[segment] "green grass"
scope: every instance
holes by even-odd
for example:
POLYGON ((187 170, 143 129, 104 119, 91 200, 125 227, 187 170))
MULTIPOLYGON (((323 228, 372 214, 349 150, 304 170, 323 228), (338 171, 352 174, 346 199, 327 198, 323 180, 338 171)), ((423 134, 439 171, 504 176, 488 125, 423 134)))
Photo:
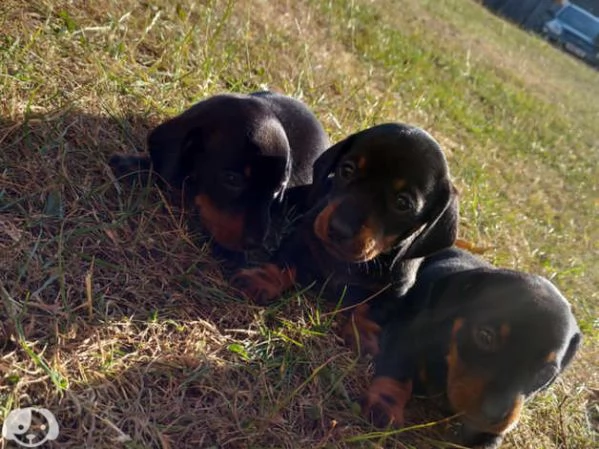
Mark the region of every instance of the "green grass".
POLYGON ((0 287, 0 415, 18 406, 41 405, 55 412, 61 425, 60 447, 135 448, 206 447, 445 448, 446 422, 430 400, 417 399, 407 412, 409 426, 403 433, 379 432, 360 417, 357 401, 371 376, 369 363, 358 360, 333 336, 338 325, 329 308, 309 295, 289 295, 268 310, 246 304, 228 284, 217 261, 210 259, 207 244, 190 236, 180 211, 168 205, 158 191, 143 183, 117 184, 105 163, 112 153, 142 150, 148 129, 212 93, 269 88, 302 98, 317 113, 334 140, 375 123, 401 120, 425 127, 442 143, 461 194, 461 236, 496 248, 484 256, 499 265, 540 273, 552 279, 571 301, 585 335, 583 351, 563 379, 528 405, 519 427, 508 436, 504 448, 587 448, 596 445, 599 422, 598 401, 599 224, 598 219, 599 140, 597 136, 599 73, 494 16, 473 1, 305 0, 295 2, 156 0, 142 3, 131 0, 86 2, 6 0, 0 3, 0 287))

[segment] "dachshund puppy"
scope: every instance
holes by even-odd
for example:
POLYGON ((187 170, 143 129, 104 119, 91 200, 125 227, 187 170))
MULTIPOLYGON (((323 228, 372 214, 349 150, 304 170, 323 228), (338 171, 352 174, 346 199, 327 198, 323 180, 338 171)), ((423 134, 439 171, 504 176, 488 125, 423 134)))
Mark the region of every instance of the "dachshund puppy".
POLYGON ((400 428, 404 422, 404 408, 412 393, 436 395, 445 394, 450 410, 461 417, 463 442, 470 447, 490 449, 500 445, 504 435, 516 425, 525 402, 537 392, 551 385, 573 358, 581 342, 581 335, 569 304, 556 287, 543 277, 494 267, 466 252, 453 248, 434 254, 422 264, 415 284, 403 299, 395 303, 396 309, 381 332, 381 349, 375 361, 375 375, 363 403, 363 411, 379 426, 391 424, 400 428))
POLYGON ((148 136, 149 157, 114 156, 109 163, 117 174, 147 168, 151 165, 164 183, 178 191, 182 191, 185 203, 197 208, 201 224, 219 245, 231 251, 239 251, 260 247, 269 229, 271 206, 281 200, 287 188, 309 184, 312 180, 312 167, 315 160, 329 145, 328 137, 319 121, 303 103, 293 98, 269 92, 258 92, 249 95, 231 94, 216 95, 196 104, 181 114, 157 126, 148 136))
MULTIPOLYGON (((447 163, 439 144, 423 129, 400 123, 390 123, 376 126, 354 134, 325 151, 315 163, 313 185, 307 202, 310 206, 288 239, 284 240, 273 261, 258 267, 240 270, 231 281, 253 300, 262 303, 272 300, 296 283, 308 284, 314 281, 326 281, 336 300, 343 294, 343 305, 352 306, 388 287, 397 295, 402 295, 413 282, 418 267, 423 257, 452 245, 456 238, 458 219, 457 193, 450 179, 447 163)), ((360 319, 357 323, 357 332, 367 352, 373 352, 376 339, 376 325, 360 319)), ((343 333, 351 344, 354 333, 354 323, 343 333)))

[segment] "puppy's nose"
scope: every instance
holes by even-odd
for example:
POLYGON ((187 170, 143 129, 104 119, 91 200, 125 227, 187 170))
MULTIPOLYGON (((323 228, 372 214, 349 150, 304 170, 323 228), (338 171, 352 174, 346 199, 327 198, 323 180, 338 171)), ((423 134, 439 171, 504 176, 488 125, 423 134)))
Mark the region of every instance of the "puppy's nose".
POLYGON ((502 397, 496 396, 488 399, 484 401, 481 407, 481 411, 485 419, 492 424, 502 423, 509 415, 512 411, 515 405, 515 399, 507 395, 502 397))
POLYGON ((328 232, 328 237, 332 242, 339 243, 349 240, 354 237, 355 232, 353 227, 348 223, 344 220, 339 219, 334 217, 329 223, 328 232))

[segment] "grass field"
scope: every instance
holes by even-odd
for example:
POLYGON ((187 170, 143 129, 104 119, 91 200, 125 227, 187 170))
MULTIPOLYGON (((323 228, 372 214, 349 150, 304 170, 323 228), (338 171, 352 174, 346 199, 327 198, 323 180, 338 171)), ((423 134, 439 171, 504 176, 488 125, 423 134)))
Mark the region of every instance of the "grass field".
POLYGON ((371 376, 368 362, 357 360, 334 335, 338 324, 328 307, 307 294, 290 295, 268 310, 247 304, 227 283, 205 243, 191 238, 177 209, 171 208, 154 188, 140 184, 130 187, 116 182, 105 163, 112 153, 142 151, 149 128, 213 93, 268 88, 300 97, 313 108, 334 140, 372 124, 393 120, 414 123, 428 129, 444 146, 461 199, 461 236, 495 248, 484 256, 498 264, 549 276, 572 302, 586 339, 579 357, 561 380, 529 404, 518 428, 507 437, 504 448, 597 448, 599 427, 599 135, 599 73, 503 21, 470 0, 327 0, 149 1, 119 0, 2 0, 0 12, 0 420, 16 407, 36 405, 52 409, 62 427, 55 448, 455 448, 443 440, 450 432, 428 400, 415 400, 406 413, 410 425, 430 424, 398 433, 377 431, 360 417, 356 401, 371 376))

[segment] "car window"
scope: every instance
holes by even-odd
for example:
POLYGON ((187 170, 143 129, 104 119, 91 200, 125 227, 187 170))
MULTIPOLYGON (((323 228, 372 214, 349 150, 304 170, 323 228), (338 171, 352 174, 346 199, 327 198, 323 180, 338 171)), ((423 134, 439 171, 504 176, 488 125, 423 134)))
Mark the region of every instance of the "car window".
POLYGON ((593 20, 593 18, 573 8, 564 8, 559 15, 559 19, 564 23, 579 31, 587 36, 592 37, 599 35, 599 20, 593 20))

